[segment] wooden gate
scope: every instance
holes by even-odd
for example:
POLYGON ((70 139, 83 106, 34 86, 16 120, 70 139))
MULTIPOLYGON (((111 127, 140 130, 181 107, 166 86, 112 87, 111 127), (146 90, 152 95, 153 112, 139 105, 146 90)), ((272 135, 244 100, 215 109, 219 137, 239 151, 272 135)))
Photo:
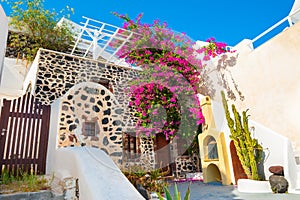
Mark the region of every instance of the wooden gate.
POLYGON ((29 172, 32 170, 37 174, 44 174, 46 166, 46 159, 48 140, 50 113, 50 106, 43 105, 35 99, 33 95, 26 93, 24 96, 14 100, 4 100, 0 120, 0 175, 4 168, 15 175, 20 170, 23 172, 29 172))

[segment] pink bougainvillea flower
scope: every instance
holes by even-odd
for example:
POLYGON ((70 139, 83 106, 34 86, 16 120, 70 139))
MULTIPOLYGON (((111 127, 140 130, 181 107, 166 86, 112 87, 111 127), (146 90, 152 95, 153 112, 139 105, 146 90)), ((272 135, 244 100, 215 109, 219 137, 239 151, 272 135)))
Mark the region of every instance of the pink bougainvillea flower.
MULTIPOLYGON (((129 106, 133 107, 137 113, 136 114, 139 118, 136 124, 138 128, 139 134, 142 133, 147 136, 154 136, 158 133, 163 133, 167 140, 175 137, 180 125, 184 125, 182 115, 187 114, 191 119, 195 119, 195 125, 203 123, 204 119, 198 98, 191 97, 187 102, 178 102, 176 96, 178 92, 189 94, 196 96, 198 86, 200 81, 202 66, 202 61, 198 58, 197 54, 204 54, 203 60, 208 60, 217 56, 227 51, 225 43, 216 42, 214 37, 207 39, 208 45, 198 49, 193 48, 195 43, 183 33, 175 32, 167 27, 167 23, 160 23, 159 19, 150 24, 141 24, 142 13, 138 15, 135 22, 126 15, 115 13, 114 14, 124 20, 125 22, 123 27, 136 33, 127 43, 120 48, 116 55, 125 58, 126 62, 130 63, 141 67, 144 72, 148 72, 148 80, 135 80, 133 85, 130 86, 130 92, 129 97, 131 100, 129 106), (149 111, 154 105, 160 105, 166 110, 167 116, 166 120, 159 120, 163 123, 163 128, 152 127, 150 118, 149 111), (180 87, 183 78, 190 87, 180 87), (180 74, 181 79, 176 79, 173 73, 180 74), (193 107, 184 108, 189 105, 191 100, 193 107), (154 83, 154 77, 157 81, 154 83)), ((154 111, 150 114, 154 117, 158 116, 160 112, 154 111)), ((118 43, 112 43, 111 46, 116 45, 121 45, 118 43)), ((153 124, 158 126, 158 122, 153 124)))

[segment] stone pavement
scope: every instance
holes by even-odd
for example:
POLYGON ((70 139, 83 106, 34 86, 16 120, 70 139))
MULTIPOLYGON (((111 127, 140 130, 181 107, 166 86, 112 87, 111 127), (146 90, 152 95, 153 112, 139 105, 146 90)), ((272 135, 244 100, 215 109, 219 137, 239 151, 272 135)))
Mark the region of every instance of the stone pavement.
MULTIPOLYGON (((229 200, 236 199, 237 196, 232 193, 233 189, 234 191, 234 186, 223 186, 219 183, 212 183, 206 184, 200 181, 195 181, 197 182, 183 182, 177 183, 178 190, 180 191, 182 199, 184 198, 187 189, 190 183, 190 200, 229 200)), ((174 188, 174 184, 170 184, 169 188, 172 194, 174 188)))
MULTIPOLYGON (((279 194, 267 193, 258 194, 240 193, 236 190, 234 186, 223 186, 219 183, 210 183, 206 184, 200 181, 196 181, 198 182, 185 182, 177 183, 178 189, 179 190, 181 194, 181 198, 183 199, 189 184, 190 184, 190 200, 300 200, 300 194, 279 194)), ((169 186, 171 193, 172 195, 173 193, 174 185, 173 183, 169 186)))

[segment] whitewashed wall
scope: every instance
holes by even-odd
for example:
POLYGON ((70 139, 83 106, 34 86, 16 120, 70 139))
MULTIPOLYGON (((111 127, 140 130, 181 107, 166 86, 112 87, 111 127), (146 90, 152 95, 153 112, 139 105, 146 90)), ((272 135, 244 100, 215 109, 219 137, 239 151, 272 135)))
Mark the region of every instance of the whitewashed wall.
POLYGON ((7 18, 3 9, 1 5, 0 6, 0 23, 1 27, 0 32, 0 85, 1 83, 2 78, 2 74, 4 63, 4 59, 6 46, 8 31, 8 18, 7 18))
POLYGON ((252 51, 247 44, 247 40, 242 41, 237 47, 239 54, 236 65, 232 69, 232 73, 240 89, 245 96, 245 101, 236 103, 241 110, 250 109, 248 113, 252 119, 275 131, 289 138, 292 143, 294 151, 300 151, 300 119, 299 117, 300 109, 300 39, 299 34, 300 30, 300 22, 282 32, 252 51))

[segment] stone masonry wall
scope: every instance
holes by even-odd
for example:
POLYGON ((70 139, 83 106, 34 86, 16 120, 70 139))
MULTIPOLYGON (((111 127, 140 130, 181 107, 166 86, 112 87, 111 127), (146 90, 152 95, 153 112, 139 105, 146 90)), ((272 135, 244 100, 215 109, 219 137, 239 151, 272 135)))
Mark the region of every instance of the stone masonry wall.
POLYGON ((96 61, 47 50, 40 50, 40 54, 36 85, 35 86, 35 96, 42 102, 49 105, 58 98, 61 98, 61 111, 59 129, 58 146, 63 147, 72 146, 87 145, 100 148, 110 155, 115 162, 120 163, 122 156, 122 132, 125 132, 134 130, 134 119, 128 106, 128 96, 125 91, 129 81, 138 75, 138 71, 133 69, 116 66, 96 61), (83 135, 83 126, 84 122, 92 122, 96 123, 96 136, 83 135), (110 88, 106 88, 107 84, 110 88))

